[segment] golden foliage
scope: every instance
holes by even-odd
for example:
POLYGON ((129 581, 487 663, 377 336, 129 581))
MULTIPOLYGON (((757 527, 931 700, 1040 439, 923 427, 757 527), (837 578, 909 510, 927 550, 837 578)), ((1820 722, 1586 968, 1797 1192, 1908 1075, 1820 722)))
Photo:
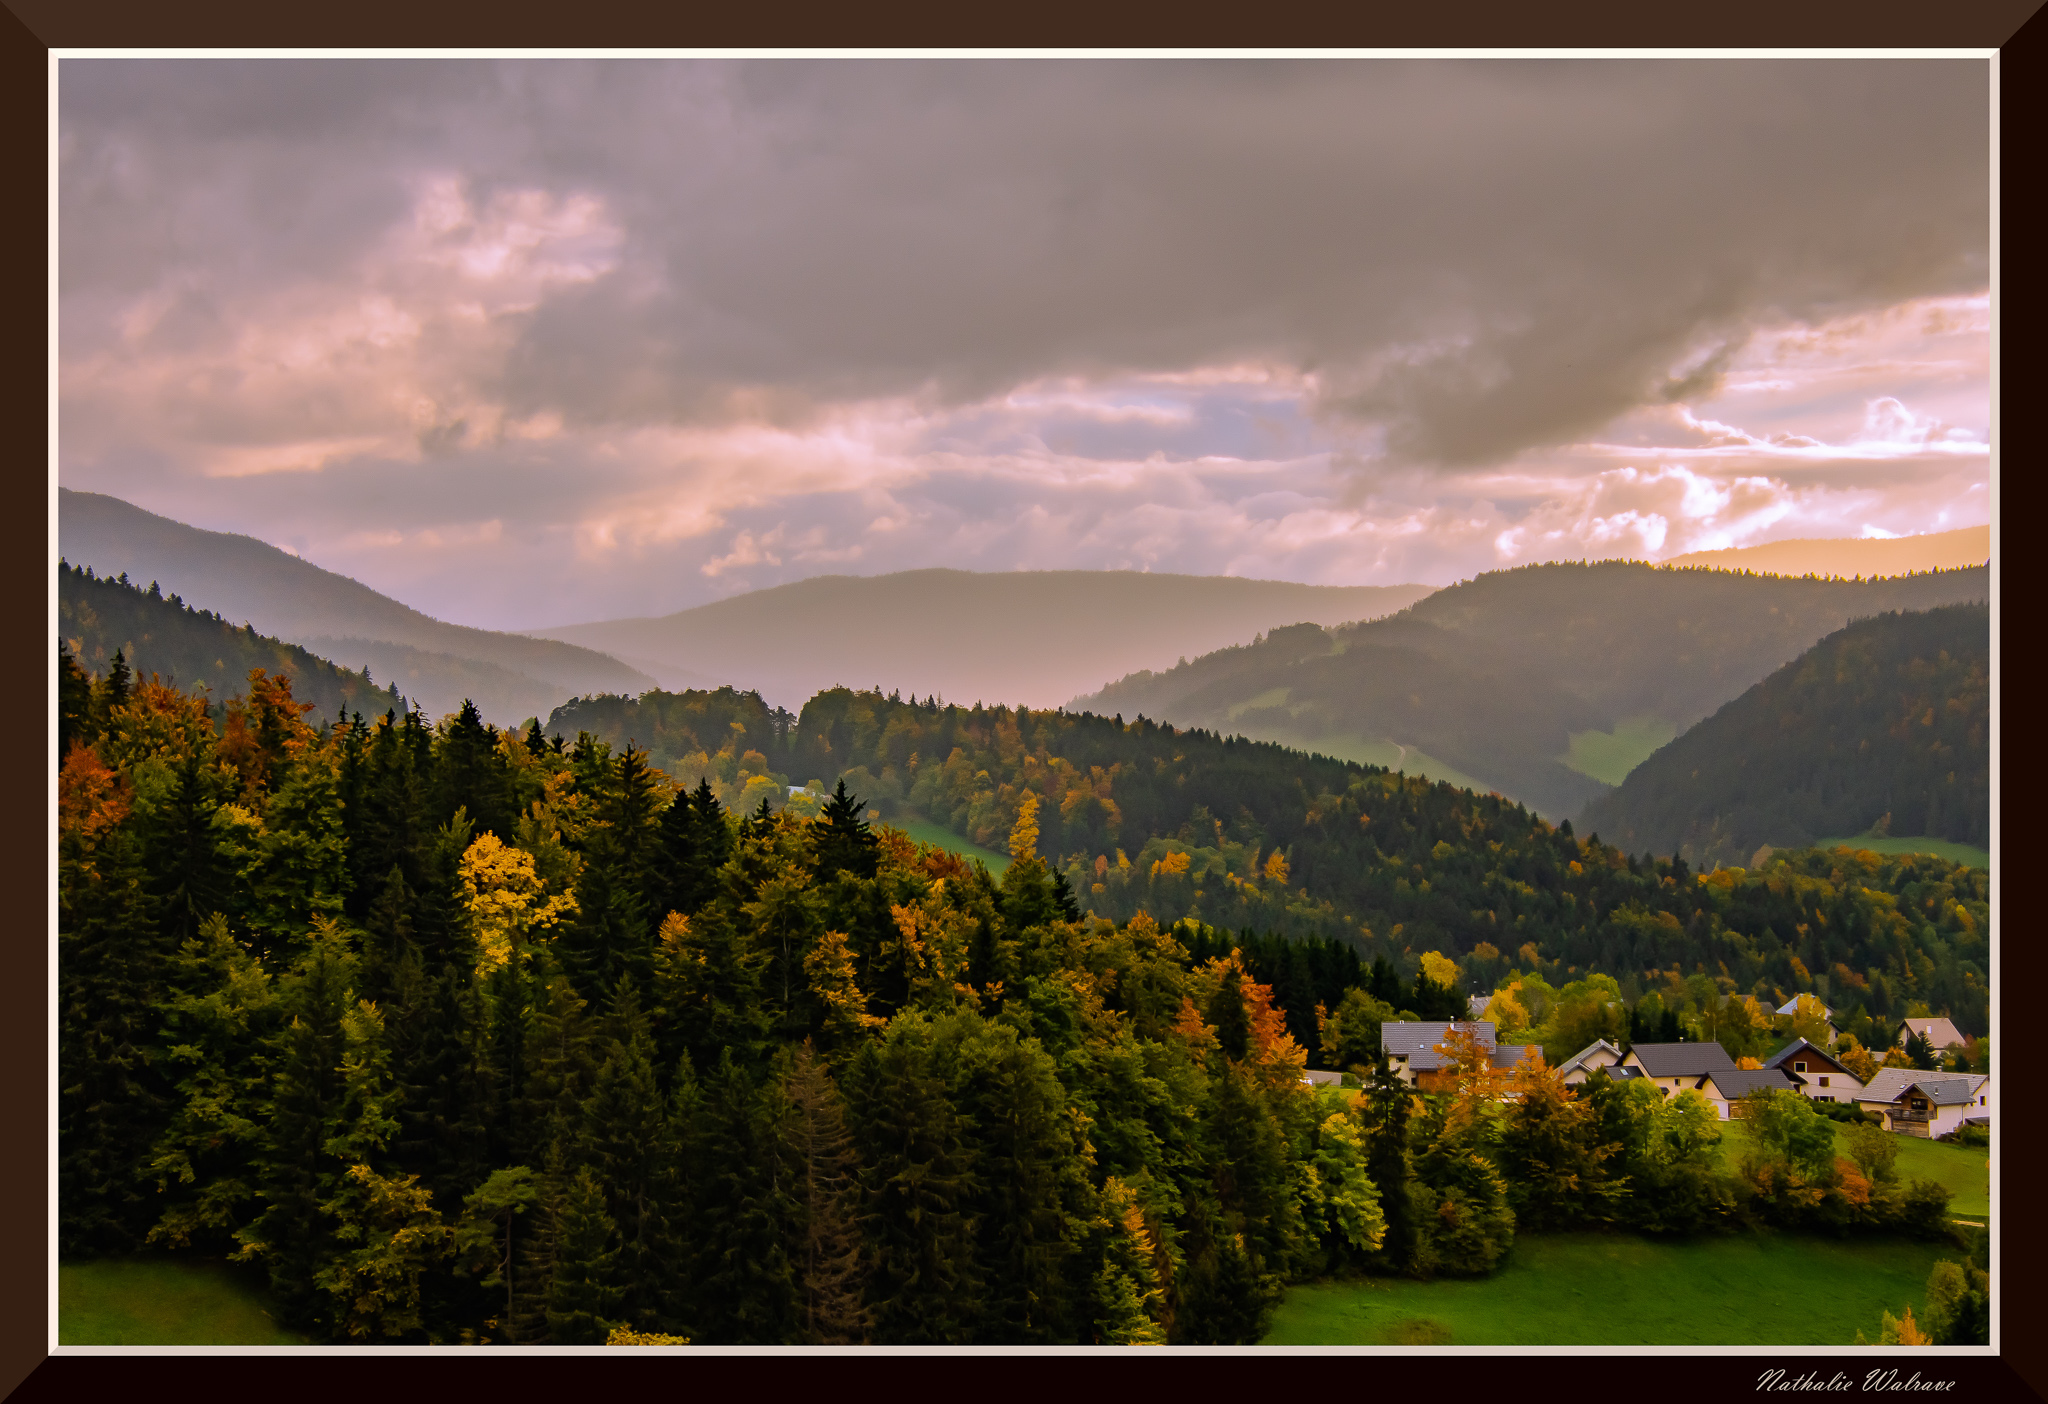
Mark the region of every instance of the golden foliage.
POLYGON ((480 951, 478 974, 483 975, 513 959, 535 935, 577 911, 577 900, 570 891, 547 897, 544 883, 536 874, 534 856, 504 842, 488 831, 472 842, 459 863, 466 908, 472 919, 480 951))
POLYGON ((1039 834, 1039 827, 1036 819, 1039 802, 1036 794, 1027 790, 1019 800, 1016 821, 1010 833, 1008 844, 1012 859, 1022 859, 1032 856, 1036 851, 1039 834))

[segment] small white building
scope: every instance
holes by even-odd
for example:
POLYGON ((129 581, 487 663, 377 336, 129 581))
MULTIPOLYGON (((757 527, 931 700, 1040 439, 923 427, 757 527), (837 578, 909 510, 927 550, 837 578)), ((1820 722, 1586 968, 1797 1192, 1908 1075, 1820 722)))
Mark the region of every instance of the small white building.
POLYGON ((1558 1070, 1562 1081, 1569 1085, 1577 1085, 1584 1082, 1593 1072, 1602 1069, 1609 1070, 1610 1075, 1619 1070, 1625 1056, 1619 1048, 1603 1039, 1599 1039, 1560 1064, 1558 1070))
POLYGON ((1963 1047, 1966 1041, 1948 1018, 1907 1018, 1902 1026, 1897 1039, 1898 1046, 1903 1048, 1915 1033, 1923 1035, 1930 1046, 1937 1053, 1952 1047, 1963 1047))
POLYGON ((1633 1045, 1620 1066, 1633 1069, 1668 1096, 1687 1089, 1699 1090, 1702 1077, 1710 1073, 1737 1071, 1735 1062, 1720 1043, 1714 1041, 1669 1043, 1643 1043, 1633 1045))
POLYGON ((1938 1138, 1953 1133, 1969 1121, 1989 1125, 1992 1111, 1990 1100, 1992 1093, 1989 1075, 1925 1072, 1913 1069, 1891 1068, 1880 1070, 1855 1098, 1861 1110, 1882 1114, 1886 1130, 1926 1138, 1938 1138))
POLYGON ((1783 1072, 1801 1094, 1817 1101, 1853 1102, 1864 1088, 1862 1082, 1834 1055, 1803 1038, 1798 1038, 1764 1062, 1764 1067, 1783 1072))
POLYGON ((1743 1069, 1732 1067, 1724 1069, 1714 1069, 1701 1076, 1694 1088, 1715 1108, 1718 1118, 1725 1121, 1730 1119, 1733 1105, 1752 1092, 1762 1089, 1794 1091, 1796 1085, 1783 1073, 1774 1068, 1743 1069))

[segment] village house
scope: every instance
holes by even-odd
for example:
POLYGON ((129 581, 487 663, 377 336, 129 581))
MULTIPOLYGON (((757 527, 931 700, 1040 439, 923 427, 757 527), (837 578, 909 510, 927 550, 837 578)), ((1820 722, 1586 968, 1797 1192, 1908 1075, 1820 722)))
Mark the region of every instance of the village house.
POLYGON ((1699 1088, 1701 1079, 1709 1073, 1736 1071, 1735 1062, 1718 1042, 1644 1043, 1633 1045, 1619 1066, 1633 1069, 1668 1096, 1683 1090, 1699 1088))
POLYGON ((1633 1070, 1621 1068, 1624 1056, 1620 1048, 1600 1038, 1560 1064, 1558 1071, 1563 1082, 1574 1086, 1584 1082, 1594 1071, 1605 1069, 1611 1076, 1623 1079, 1635 1075, 1633 1070))
POLYGON ((1864 1087, 1862 1083, 1835 1055, 1800 1037, 1763 1062, 1763 1067, 1783 1072, 1801 1094, 1815 1100, 1853 1102, 1864 1087))
MULTIPOLYGON (((1840 1030, 1834 1022, 1832 1008, 1822 1005, 1822 1012, 1826 1027, 1826 1038, 1829 1043, 1839 1042, 1840 1030)), ((1774 1011, 1779 1017, 1794 1017, 1798 1011, 1798 1002, 1801 996, 1796 995, 1774 1011)))
POLYGON ((1741 1098, 1759 1090, 1795 1091, 1795 1085, 1785 1073, 1773 1068, 1743 1069, 1732 1066, 1710 1070, 1698 1079, 1693 1088, 1715 1107, 1718 1118, 1725 1121, 1731 1118, 1733 1107, 1741 1098))
POLYGON ((1965 1046, 1966 1041, 1948 1018, 1907 1018, 1898 1033, 1897 1044, 1902 1049, 1915 1033, 1923 1035, 1931 1048, 1938 1053, 1948 1048, 1965 1046))
POLYGON ((1452 1061, 1441 1047, 1455 1029, 1473 1034, 1490 1053, 1492 1067, 1504 1071, 1541 1056, 1538 1045, 1497 1045, 1495 1025, 1491 1021, 1427 1022, 1386 1022, 1381 1025, 1381 1042, 1395 1076, 1422 1091, 1448 1090, 1453 1084, 1452 1061))
POLYGON ((1901 1068, 1881 1069, 1855 1097, 1860 1109, 1882 1115, 1887 1130, 1925 1138, 1948 1136, 1968 1124, 1989 1125, 1991 1088, 1989 1075, 1930 1072, 1901 1068))

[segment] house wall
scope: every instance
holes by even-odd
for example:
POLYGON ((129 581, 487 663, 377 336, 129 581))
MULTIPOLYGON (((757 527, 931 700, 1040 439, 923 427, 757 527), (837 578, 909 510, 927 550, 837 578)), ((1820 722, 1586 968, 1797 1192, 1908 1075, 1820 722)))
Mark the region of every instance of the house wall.
POLYGON ((1830 1068, 1826 1063, 1808 1060, 1809 1072, 1799 1075, 1806 1079, 1805 1084, 1796 1089, 1803 1095, 1816 1100, 1854 1101, 1863 1089, 1863 1084, 1851 1074, 1830 1068), (1820 1085, 1825 1078, 1827 1086, 1820 1085))

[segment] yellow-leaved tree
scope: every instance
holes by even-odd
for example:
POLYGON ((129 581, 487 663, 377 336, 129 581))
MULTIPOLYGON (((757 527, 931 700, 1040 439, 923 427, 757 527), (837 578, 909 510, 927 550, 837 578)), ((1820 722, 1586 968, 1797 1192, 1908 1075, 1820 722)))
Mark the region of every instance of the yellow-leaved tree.
POLYGON ((1009 837, 1009 851, 1013 859, 1021 860, 1035 855, 1039 834, 1039 828, 1036 817, 1039 803, 1037 794, 1027 791, 1019 800, 1017 818, 1009 837))
POLYGON ((1421 972, 1430 982, 1443 988, 1455 990, 1461 984, 1462 974, 1460 968, 1456 962, 1438 952, 1430 951, 1421 956, 1421 972))
POLYGON ((1289 881, 1289 865, 1283 853, 1276 849, 1267 859, 1264 866, 1265 877, 1273 883, 1283 886, 1289 881))
POLYGON ((459 866, 466 907, 471 916, 480 951, 478 974, 485 975, 523 952, 530 942, 578 909, 573 893, 546 894, 546 884, 536 875, 534 856, 499 839, 488 831, 477 838, 464 853, 459 866))

